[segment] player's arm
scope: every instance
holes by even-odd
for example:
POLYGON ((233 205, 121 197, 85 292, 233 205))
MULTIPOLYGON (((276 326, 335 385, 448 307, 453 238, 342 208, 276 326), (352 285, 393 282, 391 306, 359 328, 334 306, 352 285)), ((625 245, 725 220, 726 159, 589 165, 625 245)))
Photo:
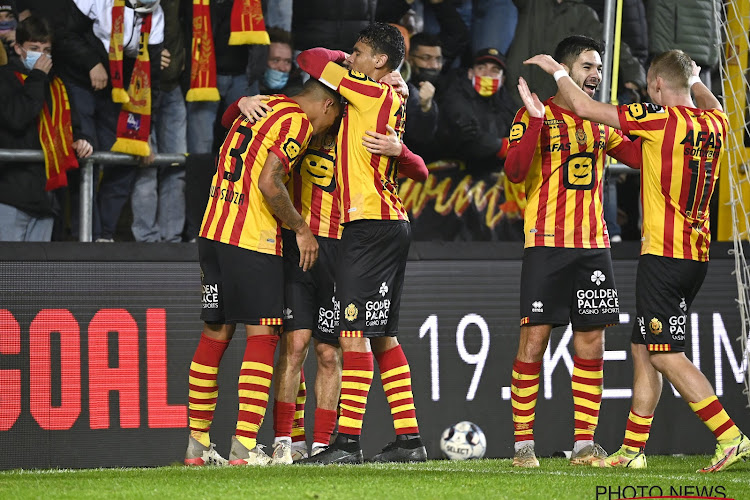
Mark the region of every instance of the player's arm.
POLYGON ((286 171, 284 163, 274 152, 270 152, 264 164, 259 177, 258 186, 265 199, 277 217, 296 233, 296 237, 300 253, 300 260, 299 265, 305 271, 311 268, 318 256, 318 243, 310 229, 302 217, 293 206, 284 182, 286 171))
POLYGON ((641 139, 640 137, 633 141, 626 137, 623 137, 623 141, 613 148, 608 150, 607 154, 620 162, 634 169, 641 169, 642 165, 642 156, 641 139))
POLYGON ((528 65, 536 65, 549 74, 554 76, 559 71, 565 72, 563 76, 558 76, 557 83, 559 91, 569 104, 574 114, 582 118, 607 125, 616 128, 620 128, 620 122, 616 106, 610 104, 597 101, 589 97, 567 74, 563 66, 548 55, 537 55, 523 62, 528 65))
POLYGON ((536 94, 531 92, 524 78, 519 78, 518 91, 525 105, 517 114, 510 131, 510 143, 505 162, 504 170, 508 180, 514 183, 522 182, 527 176, 532 163, 544 120, 545 107, 536 94))
POLYGON ((298 65, 301 69, 342 95, 352 106, 365 108, 375 103, 374 99, 379 99, 387 87, 386 84, 375 82, 362 73, 348 70, 340 65, 346 58, 347 54, 341 51, 333 51, 322 48, 314 48, 301 52, 297 58, 298 65))
POLYGON ((693 74, 689 82, 697 107, 705 110, 714 109, 723 110, 721 103, 699 78, 701 68, 692 60, 693 74))
POLYGON ((224 128, 229 128, 239 116, 244 115, 252 124, 265 117, 267 112, 269 112, 273 109, 266 103, 270 98, 270 96, 264 95, 255 95, 253 96, 243 96, 229 106, 222 116, 221 123, 224 128))

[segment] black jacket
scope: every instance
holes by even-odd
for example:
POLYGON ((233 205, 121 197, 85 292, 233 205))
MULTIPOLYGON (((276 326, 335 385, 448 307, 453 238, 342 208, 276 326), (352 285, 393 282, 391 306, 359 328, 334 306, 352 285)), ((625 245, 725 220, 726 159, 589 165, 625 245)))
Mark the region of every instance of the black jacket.
POLYGON ((432 106, 427 112, 423 112, 420 107, 419 88, 410 82, 408 83, 409 93, 406 110, 406 121, 404 137, 404 141, 411 150, 421 156, 428 162, 438 159, 437 137, 438 121, 439 114, 436 96, 433 99, 432 106))
MULTIPOLYGON (((28 72, 18 58, 13 58, 8 65, 0 67, 0 93, 3 97, 3 103, 0 107, 0 149, 18 149, 41 150, 38 132, 37 118, 42 110, 45 100, 51 105, 50 82, 47 74, 39 70, 28 72), (29 74, 23 84, 15 72, 29 74)), ((57 212, 52 192, 45 191, 46 179, 44 160, 40 162, 8 162, 0 163, 0 203, 13 206, 35 216, 49 216, 57 212)), ((77 140, 78 123, 74 122, 74 136, 77 140)))
POLYGON ((442 87, 438 97, 438 103, 440 107, 438 136, 441 143, 447 148, 444 152, 446 155, 466 161, 468 169, 475 172, 481 171, 500 170, 502 163, 496 155, 502 146, 502 139, 507 136, 517 109, 504 85, 496 93, 489 97, 480 96, 473 87, 467 76, 466 69, 460 69, 446 81, 446 86, 442 87))
POLYGON ((325 47, 332 50, 341 50, 349 53, 357 40, 359 32, 374 21, 377 0, 294 0, 292 28, 296 50, 304 50, 315 47, 325 47))

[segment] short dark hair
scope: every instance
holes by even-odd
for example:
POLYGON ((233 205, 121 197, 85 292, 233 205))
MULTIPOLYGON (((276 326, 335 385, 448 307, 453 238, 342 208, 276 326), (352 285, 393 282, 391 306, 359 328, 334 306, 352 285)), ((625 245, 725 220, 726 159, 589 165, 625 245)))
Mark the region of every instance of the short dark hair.
POLYGON ((402 63, 405 53, 405 41, 400 31, 394 26, 384 23, 377 22, 371 24, 359 32, 358 40, 370 46, 376 54, 383 54, 387 55, 388 59, 386 66, 389 70, 394 70, 402 63))
POLYGON ((330 87, 326 85, 314 78, 309 78, 304 84, 298 95, 305 95, 319 99, 323 99, 327 97, 331 98, 339 104, 339 106, 343 105, 341 95, 330 87))
POLYGON ((554 57, 556 61, 569 67, 571 67, 581 53, 592 50, 596 51, 602 56, 604 52, 604 47, 603 43, 587 36, 579 35, 573 35, 562 40, 557 46, 555 50, 554 57))
POLYGON ((410 52, 414 52, 416 48, 421 46, 434 47, 442 47, 440 39, 437 35, 423 32, 420 32, 410 37, 410 52))
POLYGON ((42 18, 31 16, 18 23, 16 31, 16 42, 19 46, 28 41, 39 42, 52 42, 52 31, 48 22, 42 18))
POLYGON ((289 32, 280 28, 272 27, 266 29, 271 43, 280 43, 290 45, 288 46, 293 47, 293 43, 292 34, 289 32))

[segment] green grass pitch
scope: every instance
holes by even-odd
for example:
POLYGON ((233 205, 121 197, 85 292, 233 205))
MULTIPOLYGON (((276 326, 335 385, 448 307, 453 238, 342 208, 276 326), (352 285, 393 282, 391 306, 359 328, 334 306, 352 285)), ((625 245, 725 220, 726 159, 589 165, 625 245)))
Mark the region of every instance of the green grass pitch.
POLYGON ((542 468, 533 470, 511 469, 509 459, 487 459, 461 462, 437 460, 421 464, 367 464, 360 466, 292 466, 197 468, 179 466, 155 468, 67 470, 20 470, 0 472, 0 498, 16 500, 26 498, 180 498, 317 499, 325 500, 342 499, 410 500, 415 499, 476 499, 613 500, 621 498, 717 498, 750 499, 750 463, 740 463, 723 472, 709 475, 695 473, 697 469, 707 464, 709 456, 648 456, 649 468, 640 470, 571 467, 564 458, 541 459, 542 468))

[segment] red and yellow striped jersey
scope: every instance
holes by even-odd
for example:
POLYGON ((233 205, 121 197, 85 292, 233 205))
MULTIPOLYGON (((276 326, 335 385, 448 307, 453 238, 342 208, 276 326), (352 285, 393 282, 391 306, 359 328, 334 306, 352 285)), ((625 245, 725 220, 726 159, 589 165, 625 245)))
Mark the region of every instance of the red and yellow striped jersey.
MULTIPOLYGON (((551 97, 545 103, 545 116, 525 181, 527 204, 524 216, 525 247, 606 248, 610 245, 603 214, 602 181, 606 153, 619 147, 625 140, 619 131, 610 127, 583 119, 555 104, 551 97)), ((510 150, 519 147, 530 121, 528 111, 523 107, 518 111, 510 132, 510 150)))
POLYGON ((338 178, 343 216, 342 223, 363 219, 390 220, 408 220, 408 215, 398 194, 398 170, 396 158, 368 153, 362 144, 362 138, 368 129, 386 134, 386 125, 390 125, 402 138, 405 122, 405 102, 389 85, 375 82, 360 72, 346 70, 334 62, 327 62, 319 79, 339 92, 347 101, 338 135, 337 146, 338 159, 336 171, 338 178))
POLYGON ((641 253, 689 260, 708 261, 710 240, 709 203, 718 178, 728 124, 726 114, 720 110, 704 110, 682 106, 664 107, 648 103, 637 103, 618 107, 620 123, 623 132, 642 137, 643 161, 641 180, 641 199, 643 214, 641 253))
POLYGON ((235 119, 220 150, 216 173, 213 178, 210 190, 210 196, 199 233, 201 237, 237 246, 262 253, 282 255, 282 243, 279 223, 258 187, 258 179, 270 152, 280 159, 288 172, 309 142, 312 132, 312 127, 306 115, 294 101, 282 96, 273 96, 268 103, 273 109, 266 117, 251 125, 243 115, 235 119))
POLYGON ((339 192, 335 176, 336 162, 336 139, 335 130, 328 134, 313 136, 302 158, 291 171, 287 186, 294 206, 302 216, 312 231, 317 236, 340 239, 342 227, 340 223, 340 209, 339 192))

